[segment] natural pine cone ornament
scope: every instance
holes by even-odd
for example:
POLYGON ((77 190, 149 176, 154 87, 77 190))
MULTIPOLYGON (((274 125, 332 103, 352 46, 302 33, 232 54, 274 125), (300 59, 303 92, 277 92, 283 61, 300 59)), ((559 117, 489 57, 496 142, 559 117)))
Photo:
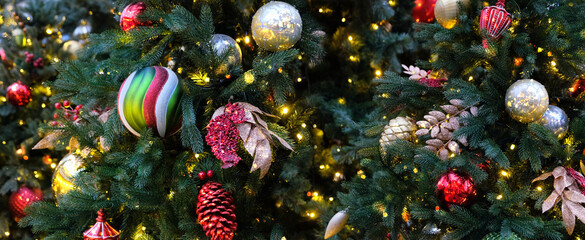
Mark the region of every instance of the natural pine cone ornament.
POLYGON ((206 236, 211 237, 211 240, 231 240, 234 236, 237 227, 234 202, 233 200, 232 193, 223 188, 222 184, 213 181, 209 181, 203 185, 199 192, 196 212, 198 216, 198 220, 203 229, 206 233, 206 236))
POLYGON ((461 100, 457 99, 453 99, 449 101, 451 104, 441 106, 442 111, 432 111, 427 115, 424 116, 426 121, 418 121, 416 124, 421 128, 415 132, 415 136, 421 136, 429 134, 432 138, 426 141, 426 148, 437 153, 441 160, 446 160, 451 156, 458 155, 460 152, 460 144, 466 146, 468 145, 466 137, 461 137, 457 139, 453 139, 453 132, 460 128, 464 124, 460 122, 459 117, 466 117, 471 115, 476 116, 478 115, 478 108, 474 106, 468 107, 463 106, 461 100))
POLYGON ((412 119, 408 117, 397 117, 390 120, 388 125, 385 126, 380 139, 380 151, 384 156, 386 153, 385 149, 392 144, 398 139, 407 140, 411 140, 414 136, 414 132, 417 128, 412 119))

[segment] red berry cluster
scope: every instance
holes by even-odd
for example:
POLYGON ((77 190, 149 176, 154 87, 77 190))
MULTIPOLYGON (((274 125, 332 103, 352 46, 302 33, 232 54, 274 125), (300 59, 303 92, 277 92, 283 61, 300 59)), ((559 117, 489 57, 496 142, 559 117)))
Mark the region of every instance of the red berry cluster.
POLYGON ((31 64, 33 64, 33 66, 39 68, 43 67, 44 63, 42 58, 40 57, 35 60, 34 59, 34 54, 27 52, 25 52, 25 62, 31 64))
MULTIPOLYGON (((68 100, 66 100, 62 102, 64 103, 55 103, 55 108, 59 110, 62 109, 64 113, 63 115, 66 120, 70 121, 77 122, 80 120, 79 115, 83 106, 81 104, 74 107, 71 104, 68 100)), ((53 121, 50 125, 55 126, 59 123, 57 121, 53 121)), ((55 113, 54 116, 55 119, 59 119, 60 117, 58 113, 55 113)))
POLYGON ((213 170, 209 170, 206 172, 202 171, 198 173, 198 178, 201 180, 206 180, 207 178, 211 179, 212 178, 214 173, 213 170))

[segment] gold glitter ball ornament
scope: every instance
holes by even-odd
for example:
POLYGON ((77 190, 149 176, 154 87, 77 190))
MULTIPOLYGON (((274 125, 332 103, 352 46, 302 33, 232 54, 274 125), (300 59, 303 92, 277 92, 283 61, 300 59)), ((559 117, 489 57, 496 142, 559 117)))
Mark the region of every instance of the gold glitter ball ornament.
POLYGON ((417 129, 416 125, 412 119, 408 117, 397 117, 390 120, 388 125, 385 126, 384 130, 381 135, 380 142, 380 151, 384 156, 386 153, 386 148, 392 144, 398 139, 406 140, 410 140, 415 137, 414 133, 417 129))
POLYGON ((517 81, 509 87, 506 93, 505 100, 506 109, 512 118, 522 123, 529 123, 540 119, 546 111, 549 105, 549 100, 547 91, 543 85, 532 79, 523 79, 517 81))
POLYGON ((435 5, 434 12, 437 22, 445 28, 450 29, 454 27, 458 21, 458 16, 460 12, 459 3, 461 3, 466 9, 469 5, 469 0, 437 0, 435 5))
POLYGON ((562 139, 568 131, 569 125, 569 120, 567 115, 562 109, 558 107, 553 105, 549 105, 548 108, 541 118, 534 122, 541 125, 553 132, 558 139, 562 139))
POLYGON ((68 154, 62 159, 54 170, 54 174, 52 180, 52 188, 57 204, 61 197, 76 187, 73 183, 78 174, 83 170, 82 165, 82 159, 78 156, 74 154, 68 154))
POLYGON ((259 8, 252 18, 252 28, 253 38, 258 46, 269 51, 282 51, 290 48, 301 38, 302 26, 302 19, 297 9, 293 6, 287 3, 278 1, 272 1, 259 8))

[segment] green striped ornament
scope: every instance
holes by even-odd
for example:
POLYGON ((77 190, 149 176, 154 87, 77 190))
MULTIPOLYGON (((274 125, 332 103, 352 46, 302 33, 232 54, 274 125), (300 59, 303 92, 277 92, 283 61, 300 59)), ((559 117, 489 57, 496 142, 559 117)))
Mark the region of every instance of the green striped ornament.
POLYGON ((156 135, 163 137, 177 133, 181 126, 182 118, 182 113, 180 105, 182 94, 180 80, 172 70, 168 68, 156 66, 141 69, 134 72, 124 81, 119 91, 117 105, 119 116, 125 127, 134 135, 140 136, 139 132, 143 131, 146 127, 151 128, 156 135))

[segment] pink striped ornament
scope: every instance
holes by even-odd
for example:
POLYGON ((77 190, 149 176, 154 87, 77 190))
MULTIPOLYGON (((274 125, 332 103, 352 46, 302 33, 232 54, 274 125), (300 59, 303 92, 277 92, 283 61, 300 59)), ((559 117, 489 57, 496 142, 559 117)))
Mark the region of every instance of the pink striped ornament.
POLYGON ((104 213, 102 208, 98 212, 97 223, 89 229, 83 233, 84 240, 119 240, 119 232, 109 225, 106 221, 105 213, 104 213))
POLYGON ((480 18, 480 30, 483 37, 483 45, 486 49, 488 47, 487 43, 488 39, 491 40, 496 40, 500 38, 504 31, 505 31, 510 27, 512 19, 512 15, 504 9, 505 0, 499 0, 496 6, 492 6, 486 7, 482 10, 480 18))

